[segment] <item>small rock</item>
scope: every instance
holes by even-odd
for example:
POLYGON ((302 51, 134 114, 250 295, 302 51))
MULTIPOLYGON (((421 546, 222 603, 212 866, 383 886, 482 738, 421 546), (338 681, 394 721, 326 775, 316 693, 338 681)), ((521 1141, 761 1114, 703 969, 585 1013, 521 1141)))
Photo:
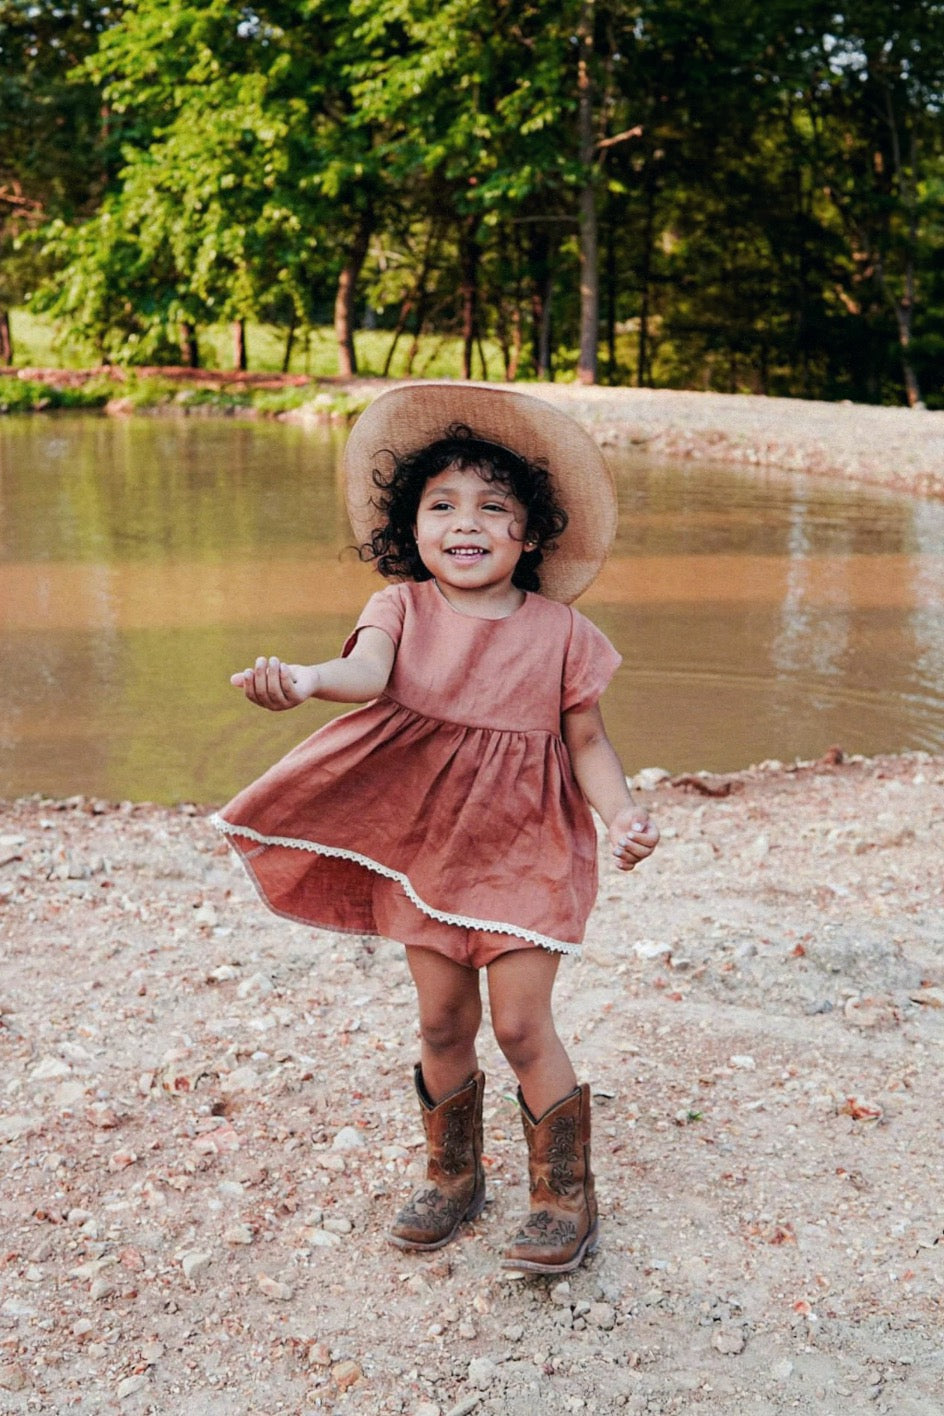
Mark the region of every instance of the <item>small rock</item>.
POLYGON ((254 996, 262 998, 274 992, 274 985, 267 975, 261 972, 257 972, 240 983, 237 989, 237 995, 241 1000, 254 996))
POLYGON ((267 1297, 276 1301, 291 1301, 294 1291, 292 1286, 263 1273, 257 1276, 257 1285, 262 1293, 267 1297))
POLYGON ((304 1236, 306 1242, 313 1248, 332 1248, 341 1245, 341 1239, 339 1235, 323 1228, 307 1229, 304 1236))
POLYGON ((148 1384, 149 1378, 144 1374, 137 1374, 125 1378, 118 1384, 117 1395, 119 1400, 123 1400, 144 1389, 148 1384))
POLYGON ((126 1169, 132 1165, 137 1161, 138 1157, 136 1153, 128 1149, 121 1149, 112 1153, 108 1161, 107 1168, 110 1173, 118 1173, 126 1169))
POLYGON ((232 1072, 220 1078, 220 1086, 223 1093, 246 1092, 257 1090, 261 1084, 260 1074, 252 1067, 247 1065, 235 1068, 232 1072))
POLYGON ((616 1319, 615 1309, 610 1305, 601 1301, 590 1304, 586 1317, 590 1325, 605 1330, 610 1330, 614 1328, 616 1319))
POLYGON ((212 1259, 212 1253, 193 1250, 186 1253, 181 1257, 181 1263, 185 1276, 192 1283, 202 1276, 210 1266, 212 1259))
POLYGON ((774 1364, 771 1370, 771 1375, 776 1381, 783 1382, 789 1379, 792 1374, 794 1369, 794 1365, 792 1361, 788 1359, 784 1359, 774 1364))
POLYGON ((468 1381, 480 1391, 486 1390, 494 1380, 496 1369, 495 1364, 489 1359, 485 1357, 471 1359, 468 1369, 468 1381))
POLYGON ((335 1364, 331 1370, 332 1378, 339 1391, 345 1391, 355 1384, 362 1376, 362 1370, 356 1362, 351 1360, 345 1360, 335 1364))
POLYGON ((441 1416, 441 1407, 435 1402, 425 1400, 420 1402, 412 1409, 412 1416, 441 1416))
POLYGON ((309 1366, 328 1367, 331 1363, 330 1351, 326 1343, 319 1341, 315 1341, 308 1347, 307 1358, 309 1366))
POLYGON ((666 770, 660 767, 649 767, 639 770, 632 779, 632 786, 638 790, 652 790, 664 781, 670 780, 671 774, 666 770))
POLYGON ((70 1064, 58 1057, 46 1056, 30 1071, 30 1079, 36 1081, 45 1081, 62 1079, 70 1075, 72 1071, 70 1064))
POLYGON ((24 1390, 28 1384, 27 1374, 21 1365, 15 1362, 10 1362, 0 1365, 0 1389, 15 1392, 24 1390))
POLYGON ((351 1220, 341 1216, 328 1216, 323 1221, 323 1227, 325 1231, 337 1235, 346 1235, 352 1233, 354 1226, 351 1220))
POLYGON ((235 1224, 226 1229, 223 1236, 226 1243, 235 1246, 252 1244, 254 1236, 252 1228, 247 1224, 235 1224))
POLYGON ((571 1286, 569 1282, 564 1280, 554 1286, 551 1291, 551 1295, 552 1301, 558 1304, 569 1306, 571 1298, 571 1286))
POLYGON ((100 1275, 92 1280, 89 1287, 89 1297, 94 1301, 100 1301, 114 1293, 117 1289, 117 1284, 113 1279, 100 1275))
POLYGON ((742 1353, 745 1347, 745 1339, 742 1331, 736 1328, 720 1327, 714 1334, 711 1341, 713 1347, 722 1355, 738 1355, 742 1353))
POLYGON ((336 1151, 343 1151, 361 1148, 364 1144, 363 1136, 355 1127, 347 1126, 338 1131, 332 1142, 332 1149, 336 1151))
POLYGON ((217 912, 213 905, 209 902, 205 902, 194 911, 194 921, 199 925, 207 927, 215 927, 218 922, 217 912))
POLYGON ((753 1071, 756 1070, 756 1062, 753 1056, 746 1054, 734 1054, 729 1059, 729 1065, 737 1070, 753 1071))

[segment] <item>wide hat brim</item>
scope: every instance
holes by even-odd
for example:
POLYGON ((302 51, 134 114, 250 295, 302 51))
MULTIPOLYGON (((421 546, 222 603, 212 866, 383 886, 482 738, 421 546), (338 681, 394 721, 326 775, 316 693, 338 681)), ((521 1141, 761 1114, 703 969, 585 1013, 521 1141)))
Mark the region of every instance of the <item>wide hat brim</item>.
POLYGON ((543 594, 566 604, 577 598, 597 576, 616 533, 617 499, 613 476, 591 434, 567 414, 543 400, 514 390, 467 382, 430 382, 397 386, 380 394, 357 419, 344 450, 345 494, 349 518, 358 546, 368 543, 383 521, 376 505, 378 491, 372 472, 390 473, 390 453, 402 458, 443 437, 447 428, 456 423, 466 424, 476 437, 495 442, 547 467, 569 523, 538 569, 543 594))

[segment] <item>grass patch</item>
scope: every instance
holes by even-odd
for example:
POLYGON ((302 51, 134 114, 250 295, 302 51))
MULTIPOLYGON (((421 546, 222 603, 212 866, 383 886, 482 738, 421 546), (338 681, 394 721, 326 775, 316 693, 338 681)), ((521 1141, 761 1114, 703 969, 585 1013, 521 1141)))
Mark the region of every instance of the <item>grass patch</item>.
POLYGON ((115 386, 108 380, 90 380, 79 386, 58 388, 39 381, 20 379, 14 376, 0 375, 0 414, 26 413, 59 409, 101 409, 113 395, 115 386))

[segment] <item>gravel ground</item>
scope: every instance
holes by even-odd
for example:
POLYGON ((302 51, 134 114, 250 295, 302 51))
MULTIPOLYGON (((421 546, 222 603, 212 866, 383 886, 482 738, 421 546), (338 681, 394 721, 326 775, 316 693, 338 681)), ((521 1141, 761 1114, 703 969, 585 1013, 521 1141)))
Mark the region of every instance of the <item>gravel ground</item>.
POLYGON ((500 1248, 525 1206, 525 1162, 510 1074, 485 1027, 487 1206, 482 1219, 438 1255, 408 1255, 387 1245, 383 1229, 420 1171, 421 1131, 409 1085, 417 1044, 412 988, 397 945, 312 933, 266 914, 199 809, 30 800, 6 805, 0 818, 0 1045, 3 1061, 0 1311, 0 1411, 268 1416, 278 1412, 465 1414, 878 1412, 940 1416, 943 1390, 940 1062, 944 1036, 944 887, 938 863, 944 822, 944 760, 920 755, 787 768, 771 763, 728 778, 642 779, 665 841, 645 867, 625 878, 606 864, 583 959, 562 961, 558 1026, 594 1096, 594 1153, 604 1226, 600 1252, 568 1280, 510 1278, 497 1267, 500 1248))

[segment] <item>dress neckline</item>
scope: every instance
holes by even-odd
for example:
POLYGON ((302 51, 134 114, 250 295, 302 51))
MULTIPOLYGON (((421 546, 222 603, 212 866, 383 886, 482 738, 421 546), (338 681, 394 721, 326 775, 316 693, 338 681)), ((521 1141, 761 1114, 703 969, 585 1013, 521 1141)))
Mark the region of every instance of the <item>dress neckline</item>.
POLYGON ((462 618, 480 623, 491 624, 506 623, 514 618, 524 610, 532 592, 522 591, 524 597, 521 603, 509 615, 493 616, 475 615, 460 609, 449 600, 442 590, 435 578, 431 578, 430 584, 434 587, 439 600, 453 613, 462 618))

